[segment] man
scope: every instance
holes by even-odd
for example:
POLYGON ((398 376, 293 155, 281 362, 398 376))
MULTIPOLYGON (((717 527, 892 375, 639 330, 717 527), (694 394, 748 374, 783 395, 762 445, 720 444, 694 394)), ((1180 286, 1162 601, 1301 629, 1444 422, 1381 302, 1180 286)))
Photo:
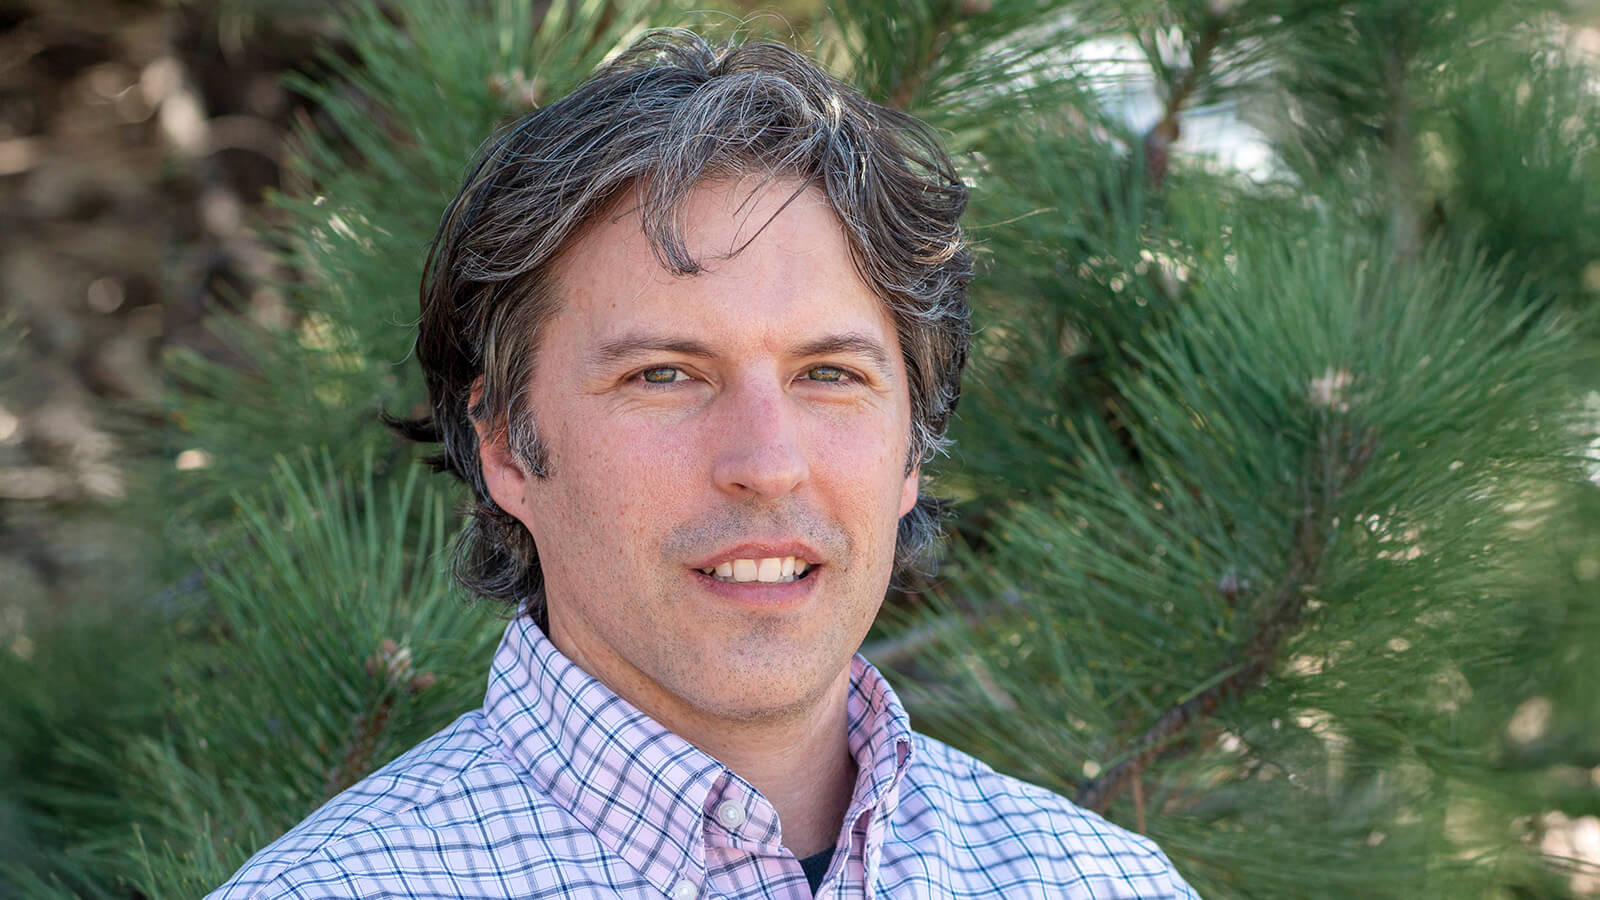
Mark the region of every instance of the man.
POLYGON ((957 223, 967 191, 926 126, 858 96, 791 51, 771 44, 715 49, 690 34, 655 33, 566 97, 499 132, 446 214, 425 271, 418 350, 433 401, 432 415, 400 427, 445 449, 438 462, 470 483, 479 501, 456 566, 462 582, 516 610, 494 662, 485 704, 336 798, 254 858, 213 897, 376 897, 1193 897, 1151 843, 910 730, 906 714, 878 672, 856 655, 895 570, 913 564, 937 531, 937 502, 919 493, 920 466, 938 448, 957 397, 970 326, 964 296, 972 267, 957 223))

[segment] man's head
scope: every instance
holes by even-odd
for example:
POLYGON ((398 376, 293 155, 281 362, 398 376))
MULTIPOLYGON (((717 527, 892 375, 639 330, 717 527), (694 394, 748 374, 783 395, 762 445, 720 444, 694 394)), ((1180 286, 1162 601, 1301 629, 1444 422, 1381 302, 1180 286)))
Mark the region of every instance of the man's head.
MULTIPOLYGON (((433 412, 405 428, 414 437, 444 443, 439 463, 471 484, 478 502, 457 561, 457 575, 473 591, 515 604, 543 624, 546 616, 542 546, 525 522, 496 502, 485 474, 494 446, 504 445, 510 461, 531 480, 561 479, 565 462, 544 437, 559 427, 529 402, 549 346, 546 332, 566 304, 566 283, 585 268, 584 238, 628 218, 646 243, 658 270, 636 276, 692 280, 736 258, 786 206, 826 206, 860 284, 881 304, 896 344, 909 404, 903 475, 911 476, 939 448, 958 394, 970 326, 964 291, 972 267, 957 223, 967 192, 936 139, 924 125, 900 112, 871 103, 789 49, 764 43, 716 50, 692 35, 666 31, 647 37, 562 100, 523 116, 493 135, 443 220, 423 277, 418 355, 425 368, 433 412), (724 210, 739 215, 758 208, 762 216, 736 230, 740 245, 694 247, 689 210, 707 206, 706 186, 744 194, 724 210), (769 202, 775 187, 784 188, 782 204, 769 202)), ((913 565, 931 548, 938 531, 938 501, 921 495, 899 522, 893 562, 897 571, 913 565)))

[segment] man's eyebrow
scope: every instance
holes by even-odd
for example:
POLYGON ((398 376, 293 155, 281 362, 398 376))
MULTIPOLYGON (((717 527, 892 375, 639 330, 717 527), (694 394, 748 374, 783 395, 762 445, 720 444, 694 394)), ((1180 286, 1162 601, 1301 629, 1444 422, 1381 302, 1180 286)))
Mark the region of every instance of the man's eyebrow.
POLYGON ((893 369, 887 349, 880 341, 868 335, 859 333, 844 333, 822 337, 797 346, 794 350, 795 355, 803 357, 823 356, 840 354, 857 356, 865 359, 885 378, 892 377, 893 369))
POLYGON ((666 336, 646 335, 629 335, 603 343, 590 356, 590 362, 597 367, 604 367, 641 354, 665 352, 703 359, 711 359, 716 355, 707 345, 691 339, 666 336))
MULTIPOLYGON (((653 353, 670 353, 701 359, 713 359, 717 354, 708 345, 690 338, 648 334, 623 336, 603 343, 589 355, 589 363, 596 368, 603 368, 636 356, 653 353)), ((888 351, 879 340, 863 333, 847 332, 817 338, 792 347, 790 351, 796 357, 813 357, 835 355, 850 355, 863 358, 885 378, 892 377, 893 369, 888 351)))

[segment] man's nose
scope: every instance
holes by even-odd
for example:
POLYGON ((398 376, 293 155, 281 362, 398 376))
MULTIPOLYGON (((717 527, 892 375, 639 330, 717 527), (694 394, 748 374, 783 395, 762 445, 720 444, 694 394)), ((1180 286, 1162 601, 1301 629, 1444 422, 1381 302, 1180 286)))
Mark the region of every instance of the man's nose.
POLYGON ((802 441, 800 418, 801 414, 778 384, 745 384, 724 397, 722 413, 715 424, 719 448, 713 462, 713 478, 720 489, 735 495, 768 499, 781 497, 795 490, 808 479, 808 464, 802 441))

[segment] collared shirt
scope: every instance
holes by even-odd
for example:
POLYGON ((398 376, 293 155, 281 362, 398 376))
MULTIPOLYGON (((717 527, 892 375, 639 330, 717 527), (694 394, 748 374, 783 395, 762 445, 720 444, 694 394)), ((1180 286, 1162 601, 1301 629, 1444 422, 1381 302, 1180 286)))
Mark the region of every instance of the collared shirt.
MULTIPOLYGON (((247 862, 211 899, 333 898, 811 898, 800 863, 782 844, 777 811, 747 781, 638 710, 568 660, 526 617, 512 621, 495 656, 485 704, 336 797, 247 862)), ((999 774, 966 754, 912 731, 906 713, 883 677, 859 655, 852 662, 847 741, 860 773, 818 898, 1195 898, 1155 845, 1045 790, 999 774)))

